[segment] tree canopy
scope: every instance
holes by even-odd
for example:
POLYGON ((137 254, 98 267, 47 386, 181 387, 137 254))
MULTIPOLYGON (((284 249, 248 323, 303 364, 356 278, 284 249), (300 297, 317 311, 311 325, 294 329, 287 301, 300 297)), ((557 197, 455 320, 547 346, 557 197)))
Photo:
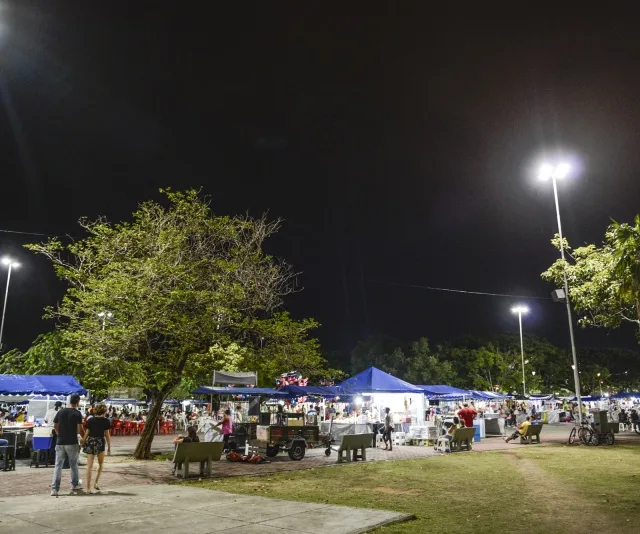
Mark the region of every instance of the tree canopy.
POLYGON ((88 388, 103 383, 142 388, 153 401, 147 432, 143 433, 135 455, 140 458, 149 456, 154 424, 163 400, 184 381, 209 380, 213 369, 233 370, 258 369, 266 379, 295 368, 302 372, 323 372, 325 362, 319 353, 317 342, 307 336, 318 325, 312 319, 297 321, 278 310, 285 296, 295 290, 295 274, 289 266, 264 252, 263 242, 279 229, 279 221, 271 222, 264 218, 217 216, 212 213, 208 202, 194 190, 183 192, 164 191, 168 203, 144 202, 133 215, 132 221, 113 224, 104 219, 79 221, 89 237, 66 245, 57 239, 27 248, 50 259, 59 278, 69 283, 60 305, 47 309, 47 316, 57 320, 65 361, 83 371, 88 388))
MULTIPOLYGON (((624 323, 632 323, 640 332, 640 215, 636 215, 633 224, 614 222, 606 229, 604 241, 601 245, 589 244, 572 250, 566 240, 565 247, 569 260, 558 260, 542 273, 542 278, 558 285, 562 283, 565 271, 567 277, 571 302, 580 316, 579 321, 582 326, 617 328, 624 323)), ((558 236, 552 242, 558 249, 560 244, 558 236)))

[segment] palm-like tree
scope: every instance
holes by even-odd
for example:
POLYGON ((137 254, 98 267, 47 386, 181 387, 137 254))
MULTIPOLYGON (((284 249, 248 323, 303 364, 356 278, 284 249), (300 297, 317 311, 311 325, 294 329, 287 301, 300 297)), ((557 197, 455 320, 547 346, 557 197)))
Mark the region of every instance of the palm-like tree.
POLYGON ((640 323, 640 215, 636 215, 633 224, 613 222, 607 233, 607 238, 613 248, 616 261, 615 272, 621 281, 620 292, 620 297, 624 300, 634 304, 637 318, 640 323))

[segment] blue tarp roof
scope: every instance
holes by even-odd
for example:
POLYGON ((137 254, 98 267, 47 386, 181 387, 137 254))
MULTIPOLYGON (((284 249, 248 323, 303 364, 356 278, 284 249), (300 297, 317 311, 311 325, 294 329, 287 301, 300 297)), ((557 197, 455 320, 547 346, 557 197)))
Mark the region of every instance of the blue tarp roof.
POLYGON ((22 375, 0 374, 0 394, 7 395, 28 395, 32 394, 49 395, 69 395, 75 393, 82 395, 86 395, 87 391, 79 384, 73 376, 67 375, 22 375))
POLYGON ((461 395, 469 395, 469 391, 451 386, 447 385, 419 385, 416 387, 420 388, 424 392, 431 395, 452 395, 456 394, 461 395))
POLYGON ((316 397, 324 397, 331 398, 342 395, 346 395, 342 390, 342 389, 336 386, 305 386, 287 385, 279 390, 280 392, 284 392, 293 397, 301 397, 305 396, 316 397))
POLYGON ((422 389, 389 374, 374 367, 372 367, 342 382, 337 386, 347 394, 384 393, 423 393, 422 389))
POLYGON ((271 388, 262 388, 218 387, 202 386, 193 392, 193 394, 216 395, 245 395, 252 396, 265 395, 279 397, 285 397, 289 396, 288 394, 271 388))
POLYGON ((616 399, 628 398, 633 397, 640 397, 640 392, 634 391, 636 392, 619 392, 616 394, 611 396, 611 398, 616 399))

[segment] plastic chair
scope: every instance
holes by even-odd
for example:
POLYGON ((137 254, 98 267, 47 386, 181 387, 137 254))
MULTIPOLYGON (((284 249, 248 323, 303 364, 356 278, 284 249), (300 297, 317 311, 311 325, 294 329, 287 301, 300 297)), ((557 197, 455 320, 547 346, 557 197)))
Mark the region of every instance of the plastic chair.
POLYGON ((437 441, 436 450, 436 451, 443 452, 451 452, 451 448, 450 441, 446 436, 440 436, 437 441))

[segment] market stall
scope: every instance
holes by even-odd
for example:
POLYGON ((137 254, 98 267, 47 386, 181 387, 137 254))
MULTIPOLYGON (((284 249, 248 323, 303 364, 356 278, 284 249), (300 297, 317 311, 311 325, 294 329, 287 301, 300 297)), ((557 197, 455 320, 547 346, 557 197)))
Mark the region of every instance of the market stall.
MULTIPOLYGON (((377 433, 384 420, 386 407, 390 408, 397 434, 402 437, 409 432, 412 426, 424 426, 425 399, 421 389, 409 383, 376 368, 372 367, 344 381, 336 387, 345 395, 350 395, 354 398, 349 408, 354 412, 354 416, 344 420, 334 420, 332 434, 336 440, 343 434, 370 432, 377 433)), ((328 431, 329 422, 324 422, 321 427, 323 431, 328 431)))
POLYGON ((67 396, 75 393, 86 396, 87 392, 72 375, 22 375, 0 374, 0 394, 6 398, 26 400, 32 399, 39 395, 48 399, 40 408, 36 402, 33 407, 29 404, 26 422, 9 422, 3 429, 6 438, 13 443, 18 453, 23 449, 28 449, 32 441, 34 425, 41 424, 44 416, 53 396, 67 396), (37 417, 31 410, 41 411, 41 407, 45 412, 37 417), (36 418, 40 420, 36 423, 36 418))

